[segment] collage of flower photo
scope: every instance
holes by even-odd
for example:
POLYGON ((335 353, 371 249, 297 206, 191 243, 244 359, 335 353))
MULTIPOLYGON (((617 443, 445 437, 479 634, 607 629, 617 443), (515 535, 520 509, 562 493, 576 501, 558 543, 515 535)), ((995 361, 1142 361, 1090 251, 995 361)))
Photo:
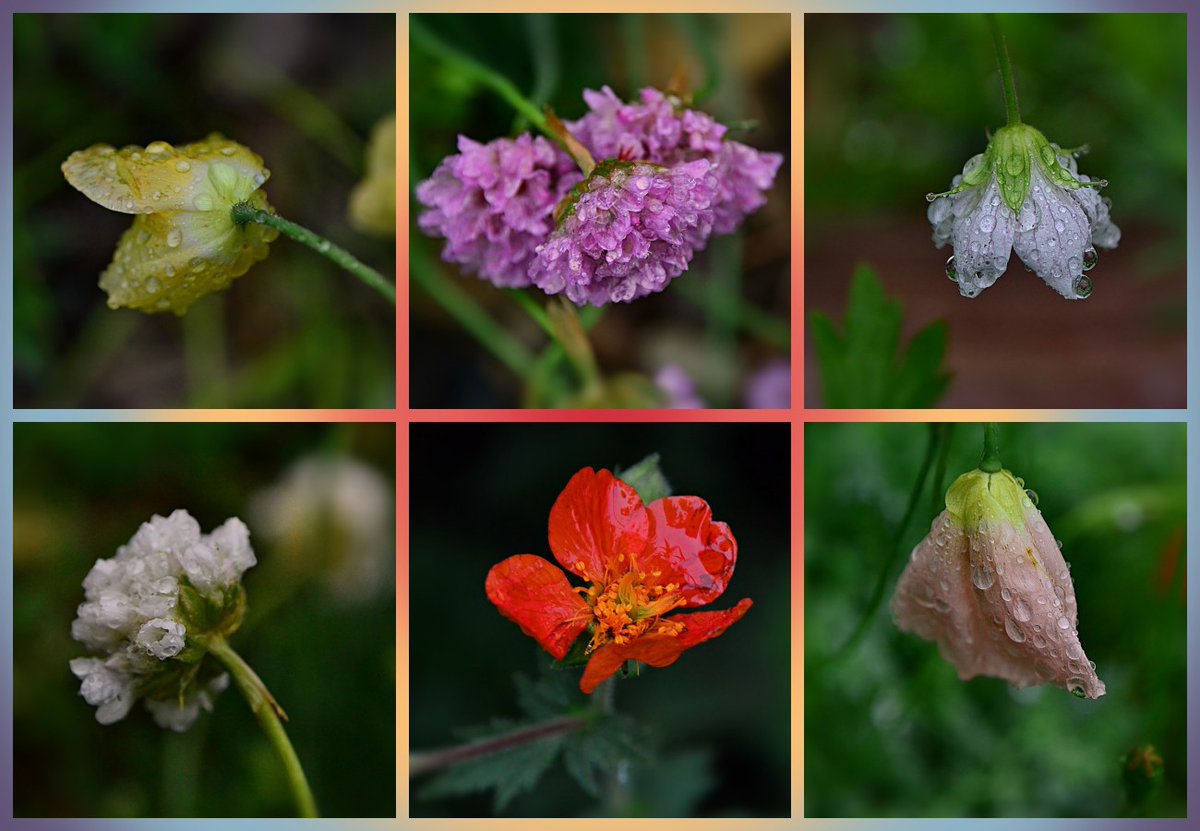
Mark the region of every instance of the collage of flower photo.
POLYGON ((365 3, 144 4, 133 0, 5 0, 0 39, 9 45, 9 255, 4 262, 11 362, 0 460, 9 528, 8 779, 0 788, 16 829, 170 823, 347 828, 658 826, 910 829, 927 825, 1185 830, 1200 776, 1194 760, 1197 569, 1188 520, 1200 515, 1198 405, 1188 368, 1200 327, 1188 242, 1200 229, 1189 172, 1196 13, 1179 0, 1148 10, 1128 0, 992 11, 963 4, 770 3, 762 7, 365 3))

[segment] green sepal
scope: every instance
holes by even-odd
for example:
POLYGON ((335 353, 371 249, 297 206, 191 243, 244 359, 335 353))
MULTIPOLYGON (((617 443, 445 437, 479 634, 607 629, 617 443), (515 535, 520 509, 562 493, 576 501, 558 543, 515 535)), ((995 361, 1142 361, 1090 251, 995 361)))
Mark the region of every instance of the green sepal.
MULTIPOLYGON (((1019 123, 997 129, 988 146, 984 171, 994 173, 1003 198, 1013 213, 1018 215, 1027 198, 1031 185, 1033 163, 1039 165, 1043 176, 1060 187, 1074 190, 1100 183, 1081 182, 1059 163, 1058 158, 1062 151, 1035 128, 1027 124, 1019 123)), ((969 184, 965 174, 963 184, 969 184)))
POLYGON ((946 496, 946 506, 952 520, 961 528, 969 532, 977 530, 983 525, 992 526, 1005 523, 1019 529, 1025 526, 1025 508, 1032 505, 1025 491, 1023 483, 1007 470, 991 473, 976 469, 960 476, 950 487, 946 496))
POLYGON ((216 591, 211 594, 203 594, 185 579, 181 579, 179 588, 178 619, 186 628, 188 641, 203 639, 214 635, 228 637, 239 629, 245 614, 246 602, 245 593, 240 583, 216 591))
POLYGON ((671 495, 671 487, 660 467, 660 454, 652 453, 630 467, 623 470, 619 468, 615 471, 616 477, 635 489, 642 500, 647 505, 657 500, 671 495))

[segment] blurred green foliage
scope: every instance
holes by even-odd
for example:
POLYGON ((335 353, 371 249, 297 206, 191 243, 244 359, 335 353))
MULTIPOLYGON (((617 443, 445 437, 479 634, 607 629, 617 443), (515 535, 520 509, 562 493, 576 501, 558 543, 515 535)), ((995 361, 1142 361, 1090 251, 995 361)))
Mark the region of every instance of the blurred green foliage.
MULTIPOLYGON (((548 669, 553 660, 489 603, 483 587, 488 570, 503 558, 524 552, 552 558, 546 535, 550 508, 571 476, 582 467, 615 469, 656 453, 676 495, 695 494, 708 500, 716 519, 728 523, 738 542, 738 563, 728 589, 711 607, 724 610, 746 596, 755 602, 745 617, 720 637, 685 653, 675 665, 616 680, 615 712, 639 725, 634 733, 595 731, 581 737, 598 743, 635 739, 625 797, 616 804, 595 798, 577 782, 607 750, 570 742, 523 761, 551 765, 534 788, 515 795, 499 810, 490 793, 450 796, 442 785, 429 793, 431 779, 414 779, 410 812, 414 816, 787 816, 790 811, 790 584, 788 427, 784 425, 650 424, 414 424, 411 435, 410 672, 410 748, 414 753, 453 745, 478 735, 477 725, 551 716, 545 699, 557 700, 560 714, 595 704, 578 689, 581 669, 548 669), (564 761, 549 762, 561 748, 564 761)), ((486 790, 497 772, 477 768, 473 781, 452 783, 458 793, 475 784, 486 790)))
POLYGON ((264 189, 281 214, 340 243, 389 277, 394 273, 394 241, 367 237, 352 231, 346 217, 348 194, 363 174, 365 138, 374 124, 395 109, 395 29, 392 15, 19 14, 13 24, 14 110, 14 398, 17 406, 383 407, 394 402, 394 310, 369 289, 312 252, 284 238, 272 244, 271 255, 225 291, 202 299, 185 318, 108 309, 97 283, 130 219, 93 204, 67 184, 58 168, 71 152, 98 143, 144 145, 159 138, 179 145, 219 131, 261 154, 272 174, 264 189))
MULTIPOLYGON (((806 18, 805 195, 809 219, 829 219, 840 213, 889 213, 909 207, 923 212, 923 194, 944 190, 968 158, 984 150, 987 131, 1003 125, 1006 113, 994 53, 983 15, 931 14, 927 15, 823 15, 806 18)), ((1013 65, 1023 119, 1065 148, 1090 143, 1085 172, 1108 179, 1117 221, 1134 216, 1181 235, 1185 224, 1186 144, 1186 17, 1182 14, 1011 14, 998 16, 1013 65)), ((1182 237, 1174 242, 1181 256, 1182 237)))
POLYGON ((395 601, 390 586, 377 597, 354 603, 332 599, 319 580, 307 579, 258 533, 248 507, 252 494, 274 483, 297 458, 322 451, 347 453, 372 466, 390 482, 396 452, 393 425, 101 424, 23 424, 14 429, 13 816, 291 816, 295 809, 280 762, 236 688, 227 689, 189 731, 178 735, 158 727, 139 703, 124 720, 108 727, 98 724, 67 664, 86 651, 69 636, 76 606, 83 601, 82 581, 97 559, 111 557, 151 516, 186 507, 207 532, 232 515, 247 521, 259 563, 247 572, 248 618, 231 642, 262 678, 291 718, 286 725, 324 816, 393 816, 395 807, 395 601))
MULTIPOLYGON (((1080 637, 1108 690, 1098 701, 1080 701, 1059 688, 1015 689, 998 679, 976 678, 963 683, 933 645, 896 629, 884 604, 873 612, 864 638, 849 650, 843 646, 868 609, 868 595, 885 567, 897 576, 911 549, 927 532, 935 511, 919 510, 892 563, 888 561, 892 540, 929 441, 930 426, 891 424, 812 424, 805 431, 805 814, 818 817, 1185 816, 1186 800, 1185 430, 1183 424, 1005 424, 1000 429, 1002 463, 1040 495, 1039 506, 1071 565, 1080 609, 1080 637), (1149 744, 1158 749, 1162 790, 1130 788, 1126 754, 1149 744)), ((951 434, 945 474, 930 477, 932 490, 942 495, 952 478, 976 466, 982 449, 982 424, 959 424, 951 434)))
MULTIPOLYGON (((742 123, 730 135, 761 150, 784 152, 785 159, 765 207, 751 216, 737 233, 714 239, 669 290, 631 303, 610 305, 589 336, 605 376, 632 371, 651 377, 668 363, 681 367, 694 381, 701 397, 710 407, 743 406, 746 381, 756 369, 787 353, 790 285, 790 17, 783 15, 615 14, 421 14, 421 25, 449 44, 507 78, 536 105, 550 104, 565 121, 585 113, 582 90, 610 85, 619 96, 632 101, 643 86, 665 87, 680 72, 687 88, 703 98, 697 106, 726 124, 742 123)), ((523 400, 539 406, 569 406, 579 383, 567 363, 554 358, 522 371, 521 343, 534 355, 548 344, 546 335, 510 295, 439 260, 442 242, 422 235, 414 222, 422 207, 413 197, 411 207, 412 326, 411 400, 414 406, 471 407, 517 406, 523 400), (519 343, 496 348, 497 339, 464 324, 463 318, 491 318, 519 343)), ((483 142, 532 129, 510 105, 450 63, 430 55, 414 40, 410 45, 410 186, 415 189, 455 147, 459 134, 483 142)), ((544 306, 547 298, 532 289, 536 301, 544 306)))
POLYGON ((831 408, 925 408, 934 406, 950 382, 950 375, 941 368, 946 349, 947 327, 944 321, 936 321, 920 329, 903 350, 900 340, 904 309, 898 300, 887 297, 876 273, 869 266, 861 265, 856 271, 851 288, 842 332, 838 332, 829 316, 815 310, 810 315, 810 324, 820 363, 823 388, 823 406, 831 408))

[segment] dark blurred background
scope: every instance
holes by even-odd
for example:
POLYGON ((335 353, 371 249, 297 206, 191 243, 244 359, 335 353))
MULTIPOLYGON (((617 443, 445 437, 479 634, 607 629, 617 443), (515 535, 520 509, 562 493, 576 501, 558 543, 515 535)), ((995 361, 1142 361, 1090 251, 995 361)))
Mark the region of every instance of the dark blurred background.
POLYGON ((896 629, 888 608, 902 566, 944 506, 944 490, 957 476, 975 467, 982 451, 982 424, 957 424, 951 435, 945 478, 939 488, 929 481, 893 560, 884 601, 855 649, 842 648, 868 609, 870 595, 885 562, 928 443, 929 425, 873 424, 812 424, 805 432, 805 814, 817 817, 1098 817, 1186 815, 1186 773, 1185 426, 1181 424, 1003 424, 1000 429, 1002 463, 1039 495, 1039 507, 1070 563, 1078 600, 1080 641, 1107 687, 1107 695, 1090 702, 1048 685, 1018 691, 1002 680, 979 677, 963 683, 933 644, 896 629), (1153 745, 1163 760, 1161 788, 1139 799, 1137 781, 1123 778, 1123 754, 1153 745))
MULTIPOLYGON (((1012 61, 1023 119, 1062 147, 1090 144, 1091 152, 1079 160, 1080 172, 1109 180, 1112 216, 1124 235, 1117 250, 1103 250, 1091 276, 1096 290, 1087 301, 1065 301, 1013 257, 1006 273, 976 300, 963 299, 943 271, 951 250, 933 248, 925 193, 945 191, 968 159, 986 148, 987 132, 1005 124, 1004 105, 994 52, 984 15, 808 15, 805 19, 805 306, 842 316, 853 267, 862 260, 874 266, 889 293, 904 303, 906 336, 937 318, 950 323, 948 367, 956 375, 942 403, 950 407, 1185 407, 1185 285, 1186 71, 1185 18, 1182 14, 1000 15, 1012 61)), ((808 349, 805 401, 820 404, 820 377, 815 350, 808 349)))
MULTIPOLYGON (((790 674, 789 441, 787 425, 645 424, 417 425, 411 431, 410 684, 410 750, 416 751, 460 743, 463 730, 497 717, 518 717, 514 674, 535 678, 550 657, 496 610, 483 592, 489 567, 513 554, 532 553, 552 560, 547 540, 548 512, 569 478, 582 468, 628 467, 655 451, 676 495, 698 495, 708 502, 716 519, 728 523, 739 544, 737 567, 728 589, 710 608, 725 609, 747 596, 755 601, 747 615, 720 637, 686 652, 676 664, 617 683, 615 708, 649 729, 658 748, 656 764, 632 770, 630 813, 642 816, 787 816, 790 811, 790 674)), ((601 816, 605 811, 568 776, 560 762, 532 791, 514 799, 504 816, 601 816)), ((423 779, 413 781, 412 816, 487 816, 494 811, 490 795, 443 799, 422 799, 423 779)), ((580 670, 568 670, 576 697, 580 670)))
POLYGON ((346 216, 349 193, 363 175, 366 138, 372 126, 395 109, 395 17, 378 15, 22 14, 14 16, 14 400, 18 407, 387 407, 394 402, 394 310, 374 292, 314 252, 282 237, 271 245, 271 254, 224 292, 202 298, 183 318, 107 308, 97 282, 133 217, 104 210, 68 185, 58 167, 70 153, 96 143, 144 145, 159 139, 182 145, 217 131, 252 148, 272 172, 264 190, 280 214, 341 244, 391 279, 394 269, 394 240, 372 238, 350 229, 346 216))
POLYGON ((322 575, 290 556, 297 550, 272 541, 252 507, 254 496, 278 482, 294 462, 317 454, 355 459, 374 470, 394 502, 394 425, 106 424, 23 424, 14 431, 13 787, 15 816, 291 816, 295 810, 280 762, 236 688, 231 685, 185 734, 158 728, 140 703, 115 725, 100 726, 67 665, 88 652, 69 636, 77 605, 84 601, 82 583, 96 559, 112 557, 152 515, 187 508, 207 534, 231 515, 246 520, 259 564, 246 572, 247 618, 231 643, 260 676, 290 716, 286 727, 324 816, 359 817, 395 816, 395 664, 392 520, 383 570, 388 576, 378 593, 350 598, 330 594, 322 575))
MULTIPOLYGON (((586 111, 581 91, 609 85, 624 100, 636 99, 643 86, 665 87, 680 70, 688 88, 705 96, 697 106, 725 124, 753 119, 755 128, 730 130, 729 137, 765 151, 783 152, 785 158, 765 205, 734 234, 716 237, 667 291, 627 304, 609 305, 591 337, 603 372, 636 371, 652 376, 665 365, 676 364, 691 376, 708 407, 745 406, 747 381, 756 370, 788 357, 790 256, 790 15, 538 15, 416 15, 422 24, 452 45, 509 78, 532 101, 551 104, 564 121, 579 118, 586 111)), ((443 158, 455 152, 459 133, 482 143, 531 129, 507 102, 414 45, 410 48, 410 187, 429 177, 443 158)), ((507 407, 521 405, 521 380, 497 361, 418 286, 411 293, 411 403, 417 407, 507 407)), ((540 350, 545 335, 512 299, 490 284, 439 260, 443 241, 424 236, 414 224, 421 205, 410 195, 413 222, 410 232, 412 265, 453 283, 525 343, 540 350)))

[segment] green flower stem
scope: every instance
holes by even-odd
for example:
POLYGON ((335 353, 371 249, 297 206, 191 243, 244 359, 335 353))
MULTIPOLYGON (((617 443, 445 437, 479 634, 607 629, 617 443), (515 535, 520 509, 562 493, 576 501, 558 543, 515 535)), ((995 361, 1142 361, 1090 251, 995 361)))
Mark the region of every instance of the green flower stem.
POLYGON ((273 228, 296 241, 302 243, 325 257, 383 295, 395 306, 396 300, 395 286, 389 282, 378 272, 363 263, 347 251, 314 232, 275 214, 243 204, 233 206, 231 214, 235 224, 240 225, 252 222, 273 228))
POLYGON ((579 716, 566 716, 513 731, 501 736, 436 750, 412 753, 409 762, 409 772, 410 778, 444 768, 461 764, 552 737, 572 733, 584 728, 589 723, 586 718, 579 716))
POLYGON ((1004 38, 999 26, 997 17, 993 12, 986 15, 994 46, 999 67, 1006 107, 1007 125, 1021 124, 1021 119, 1016 89, 1009 56, 1004 38))
POLYGON ((986 423, 984 427, 984 451, 978 466, 980 470, 989 473, 996 473, 1002 470, 1002 465, 999 458, 998 423, 986 423))
POLYGON ((553 324, 544 308, 532 297, 520 288, 507 291, 513 298, 529 315, 546 334, 556 339, 557 335, 553 324))
POLYGON ((829 658, 834 659, 843 658, 852 654, 867 632, 886 595, 886 590, 893 567, 897 561, 907 529, 912 520, 940 445, 944 438, 943 424, 931 424, 928 443, 924 457, 902 518, 895 530, 890 551, 880 570, 870 599, 858 625, 842 647, 829 658))
POLYGON ((671 289, 690 301, 704 308, 708 314, 721 317, 750 334, 773 346, 783 350, 790 349, 790 327, 787 321, 761 309, 738 297, 725 304, 708 304, 708 290, 702 285, 681 280, 671 282, 671 289))
POLYGON ((483 309, 467 294, 437 271, 420 245, 413 245, 410 251, 410 277, 502 363, 521 378, 527 378, 534 369, 535 358, 524 345, 491 319, 483 309))
POLYGON ((952 423, 941 424, 943 434, 940 451, 938 455, 935 474, 931 491, 931 508, 930 515, 937 516, 945 506, 946 490, 945 482, 948 464, 948 458, 956 425, 952 423))
POLYGON ((547 120, 541 109, 523 95, 517 87, 507 78, 443 41, 410 15, 409 26, 411 42, 430 54, 454 66, 465 76, 491 89, 507 102, 541 131, 558 141, 547 129, 547 120))
POLYGON ((282 760, 300 816, 307 818, 314 818, 319 816, 314 798, 299 760, 281 722, 286 716, 262 681, 248 664, 229 645, 223 638, 215 637, 208 643, 209 651, 231 674, 267 737, 282 760))

